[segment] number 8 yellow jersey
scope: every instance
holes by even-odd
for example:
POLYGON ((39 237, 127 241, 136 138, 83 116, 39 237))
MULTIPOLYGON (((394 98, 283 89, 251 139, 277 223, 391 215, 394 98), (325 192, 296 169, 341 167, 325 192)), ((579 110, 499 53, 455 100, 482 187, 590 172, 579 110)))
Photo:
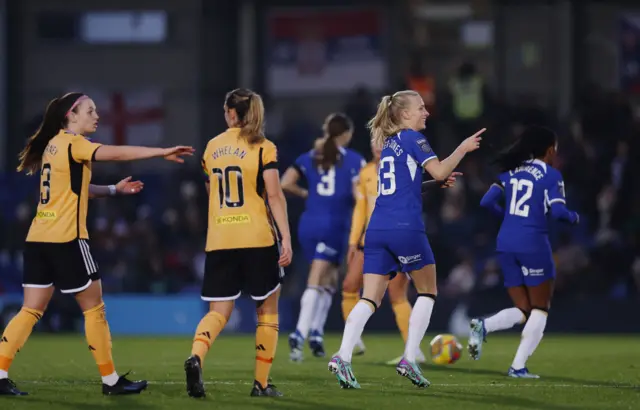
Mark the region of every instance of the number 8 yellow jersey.
POLYGON ((278 168, 276 146, 270 141, 265 139, 258 143, 250 144, 240 136, 240 128, 231 128, 208 142, 201 164, 209 182, 209 209, 206 251, 264 247, 272 246, 275 242, 275 230, 267 204, 263 175, 264 170, 278 168))
POLYGON ((62 130, 52 138, 43 153, 40 177, 40 195, 36 215, 32 222, 26 242, 63 243, 70 242, 76 239, 89 239, 86 223, 88 204, 89 186, 92 172, 91 165, 94 155, 100 144, 92 143, 81 135, 62 130))

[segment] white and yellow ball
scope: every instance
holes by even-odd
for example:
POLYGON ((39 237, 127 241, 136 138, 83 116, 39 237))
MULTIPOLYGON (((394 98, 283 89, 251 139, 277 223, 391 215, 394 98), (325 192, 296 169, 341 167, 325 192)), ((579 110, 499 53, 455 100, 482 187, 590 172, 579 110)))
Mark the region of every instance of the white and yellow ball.
POLYGON ((431 356, 433 364, 442 365, 454 364, 461 356, 463 347, 462 346, 454 335, 448 334, 442 334, 437 336, 430 342, 431 350, 431 356))

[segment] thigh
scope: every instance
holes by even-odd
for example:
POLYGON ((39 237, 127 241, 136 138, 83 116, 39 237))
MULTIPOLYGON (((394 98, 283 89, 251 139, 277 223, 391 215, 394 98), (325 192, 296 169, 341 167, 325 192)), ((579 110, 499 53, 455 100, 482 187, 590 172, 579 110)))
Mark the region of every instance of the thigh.
POLYGON ((394 240, 388 245, 391 251, 399 262, 399 271, 406 273, 420 270, 426 266, 435 264, 435 259, 425 232, 419 231, 397 231, 394 236, 394 240))
POLYGON ((397 260, 388 248, 388 244, 391 239, 386 231, 367 231, 367 239, 365 243, 364 251, 363 274, 369 274, 388 275, 395 276, 396 272, 399 268, 397 260))
POLYGON ((525 286, 516 286, 507 288, 507 292, 513 303, 515 307, 527 314, 531 311, 531 305, 527 289, 525 286))
POLYGON ((241 255, 238 254, 236 249, 213 250, 206 253, 204 278, 202 286, 201 295, 202 300, 210 302, 232 301, 239 297, 243 288, 245 275, 246 273, 242 271, 241 255))
POLYGON ((54 273, 54 284, 62 293, 73 294, 81 292, 89 288, 92 282, 100 279, 98 266, 93 257, 91 251, 89 241, 84 239, 79 239, 70 242, 53 244, 48 248, 49 256, 54 273))
POLYGON ((437 295, 438 291, 437 290, 436 264, 428 264, 417 270, 412 271, 410 275, 414 286, 418 294, 428 294, 437 295))
POLYGON ((518 287, 524 285, 524 277, 522 268, 515 254, 506 252, 499 252, 497 255, 497 259, 500 265, 502 271, 504 282, 504 288, 510 288, 518 287))
POLYGON ((347 273, 343 281, 343 291, 355 293, 355 292, 359 292, 362 286, 363 269, 364 257, 364 253, 358 249, 355 254, 353 258, 349 263, 347 269, 347 273))
POLYGON ((241 257, 242 263, 242 270, 245 276, 245 285, 243 290, 247 291, 253 300, 260 301, 265 300, 280 288, 284 275, 284 270, 278 265, 279 256, 278 247, 274 245, 270 247, 239 249, 238 252, 241 257))
POLYGON ((396 301, 403 300, 407 298, 409 280, 407 276, 408 275, 400 274, 391 280, 388 285, 388 294, 389 298, 392 303, 396 301))
POLYGON ((527 286, 526 290, 527 292, 531 307, 531 309, 536 309, 548 311, 550 307, 554 286, 554 279, 549 279, 535 286, 527 286))
POLYGON ((53 287, 54 283, 53 271, 49 265, 46 251, 46 247, 52 244, 36 242, 26 242, 23 257, 24 262, 22 286, 25 288, 46 288, 53 287))

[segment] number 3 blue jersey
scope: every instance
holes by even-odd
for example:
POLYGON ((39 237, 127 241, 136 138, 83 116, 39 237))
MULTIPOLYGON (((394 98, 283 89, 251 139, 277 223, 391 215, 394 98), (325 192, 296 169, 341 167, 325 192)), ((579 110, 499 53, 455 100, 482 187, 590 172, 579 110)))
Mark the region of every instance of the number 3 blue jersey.
POLYGON ((339 163, 332 167, 328 171, 324 171, 321 167, 314 165, 314 157, 317 153, 312 150, 298 157, 293 165, 306 180, 308 185, 308 196, 305 206, 305 213, 319 217, 327 217, 349 221, 354 202, 353 183, 357 180, 360 170, 366 163, 363 157, 352 150, 341 148, 342 157, 339 163))
POLYGON ((293 165, 305 178, 308 184, 308 196, 306 201, 305 210, 300 219, 298 227, 299 240, 306 258, 310 262, 314 260, 325 260, 338 265, 342 260, 346 246, 354 199, 353 183, 357 180, 360 170, 365 164, 364 158, 353 151, 346 149, 341 149, 342 157, 340 162, 326 171, 314 164, 315 151, 308 152, 300 156, 293 165))
POLYGON ((565 220, 573 223, 577 221, 577 214, 566 209, 564 185, 560 172, 538 159, 525 162, 519 168, 500 174, 499 179, 499 185, 494 184, 482 200, 481 205, 486 206, 492 206, 502 212, 504 217, 497 239, 497 251, 502 252, 535 253, 551 251, 548 235, 548 225, 547 216, 549 212, 557 219, 565 220), (499 196, 504 198, 504 211, 496 204, 499 196))
POLYGON ((384 142, 378 173, 378 195, 368 228, 368 230, 425 230, 422 214, 422 203, 421 188, 423 168, 425 163, 432 159, 437 158, 426 139, 421 133, 411 130, 403 130, 388 139, 384 142))

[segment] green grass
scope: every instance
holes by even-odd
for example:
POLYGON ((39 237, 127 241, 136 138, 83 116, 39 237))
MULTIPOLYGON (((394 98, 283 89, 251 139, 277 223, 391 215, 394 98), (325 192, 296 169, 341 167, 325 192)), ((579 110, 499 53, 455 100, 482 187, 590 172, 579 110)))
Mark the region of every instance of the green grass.
MULTIPOLYGON (((367 354, 354 359, 354 371, 362 386, 362 390, 342 390, 327 369, 328 359, 314 359, 306 352, 306 362, 299 364, 289 363, 286 339, 282 336, 272 373, 274 383, 286 396, 278 399, 248 397, 253 379, 254 345, 252 337, 224 335, 215 343, 204 364, 208 396, 203 400, 190 399, 186 396, 182 366, 190 350, 190 338, 114 338, 114 354, 118 371, 123 373, 131 369, 133 378, 148 378, 150 387, 139 396, 119 397, 102 397, 96 367, 82 337, 37 336, 32 338, 16 358, 10 374, 19 387, 30 392, 28 397, 0 397, 0 409, 93 409, 97 408, 140 409, 298 409, 356 410, 401 409, 414 406, 418 409, 548 409, 640 409, 640 337, 625 336, 546 336, 527 366, 544 378, 537 380, 510 379, 504 376, 512 360, 519 339, 517 334, 492 336, 486 345, 481 362, 471 361, 466 354, 454 366, 442 367, 426 365, 422 369, 433 385, 425 390, 414 388, 409 381, 396 375, 394 368, 382 364, 402 352, 402 345, 398 335, 365 335, 367 354)), ((333 334, 327 338, 328 354, 338 350, 339 336, 333 334)))

